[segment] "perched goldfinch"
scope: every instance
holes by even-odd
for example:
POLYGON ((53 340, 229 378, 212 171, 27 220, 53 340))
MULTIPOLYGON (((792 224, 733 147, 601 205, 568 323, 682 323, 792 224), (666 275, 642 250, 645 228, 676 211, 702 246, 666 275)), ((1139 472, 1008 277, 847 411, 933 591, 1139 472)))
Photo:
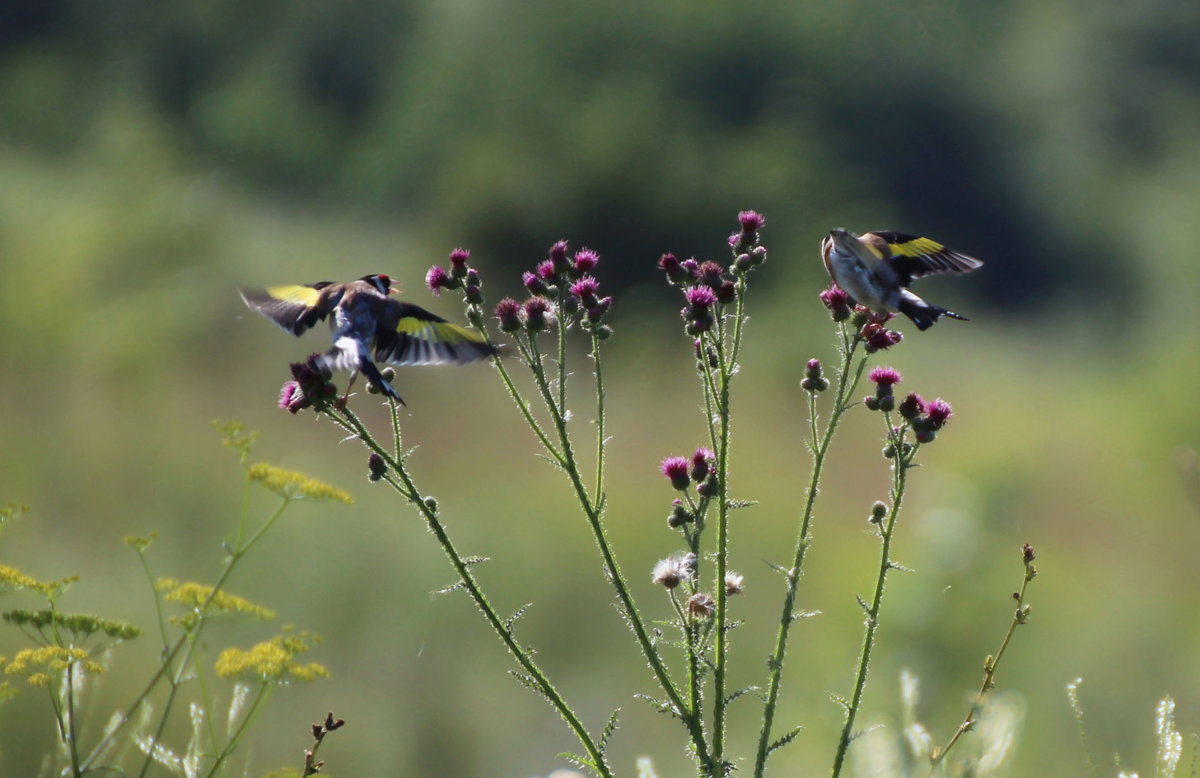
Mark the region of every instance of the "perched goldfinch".
POLYGON ((943 315, 965 321, 963 316, 925 301, 907 288, 913 280, 934 274, 971 272, 984 265, 980 260, 952 250, 934 240, 891 231, 868 232, 861 235, 839 228, 833 230, 822 242, 821 248, 824 264, 832 280, 861 304, 877 311, 898 311, 909 317, 921 331, 928 329, 943 315))
POLYGON ((247 306, 271 320, 285 330, 298 336, 329 316, 334 347, 320 358, 327 370, 350 370, 350 384, 359 371, 382 392, 403 405, 403 400, 379 372, 374 361, 401 365, 462 364, 491 356, 496 351, 481 335, 449 322, 415 305, 392 299, 389 295, 395 291, 388 276, 374 273, 348 283, 318 282, 313 284, 273 286, 262 289, 241 289, 240 293, 247 306))

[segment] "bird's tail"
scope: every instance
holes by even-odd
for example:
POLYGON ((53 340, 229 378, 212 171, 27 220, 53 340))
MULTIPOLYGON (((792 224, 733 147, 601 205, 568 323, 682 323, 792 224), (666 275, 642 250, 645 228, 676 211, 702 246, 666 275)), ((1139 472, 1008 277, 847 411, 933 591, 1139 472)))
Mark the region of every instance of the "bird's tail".
POLYGON ((967 318, 945 308, 927 303, 923 301, 902 300, 899 305, 899 311, 910 318, 921 331, 927 330, 943 316, 959 320, 967 321, 967 318))
POLYGON ((368 354, 356 339, 349 337, 343 337, 335 341, 333 348, 322 357, 323 362, 328 369, 351 371, 351 383, 355 373, 360 373, 381 392, 402 405, 406 404, 390 384, 382 375, 368 354))

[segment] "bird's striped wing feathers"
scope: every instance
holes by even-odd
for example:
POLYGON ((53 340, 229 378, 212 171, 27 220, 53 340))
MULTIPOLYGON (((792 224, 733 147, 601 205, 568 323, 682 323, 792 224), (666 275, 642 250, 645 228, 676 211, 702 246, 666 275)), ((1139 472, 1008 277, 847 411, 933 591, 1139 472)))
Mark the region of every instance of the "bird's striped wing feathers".
POLYGON ((463 364, 489 357, 496 351, 480 334, 449 322, 417 306, 390 299, 387 321, 391 328, 380 328, 376 333, 375 360, 398 365, 463 364))
POLYGON ((246 305, 271 320, 286 331, 298 336, 326 317, 338 301, 330 297, 323 298, 321 292, 324 288, 330 286, 332 282, 319 282, 311 285, 285 285, 268 287, 264 289, 241 289, 240 293, 246 305))
POLYGON ((886 243, 892 255, 889 260, 894 269, 901 275, 904 284, 926 276, 944 273, 964 273, 974 271, 984 264, 976 258, 952 250, 932 239, 891 231, 877 231, 867 234, 876 236, 886 243))

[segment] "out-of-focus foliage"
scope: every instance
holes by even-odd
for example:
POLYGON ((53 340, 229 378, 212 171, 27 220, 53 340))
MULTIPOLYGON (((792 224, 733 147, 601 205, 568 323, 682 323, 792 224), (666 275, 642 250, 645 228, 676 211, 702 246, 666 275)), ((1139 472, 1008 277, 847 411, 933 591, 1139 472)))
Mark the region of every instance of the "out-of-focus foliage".
MULTIPOLYGON (((334 677, 265 716, 251 761, 258 771, 301 760, 311 724, 332 709, 350 724, 321 751, 331 774, 545 775, 571 743, 554 716, 507 678, 508 659, 464 599, 427 596, 452 578, 414 517, 365 481, 366 463, 329 428, 274 408, 287 363, 327 344, 320 332, 296 342, 241 308, 234 286, 392 274, 415 301, 457 319, 456 304, 421 294, 422 272, 455 245, 470 246, 491 300, 519 291, 519 275, 562 236, 600 251, 604 287, 617 291, 609 359, 613 540, 649 609, 652 562, 678 549, 667 532, 656 461, 700 444, 689 344, 652 268, 661 251, 722 257, 737 209, 763 210, 771 259, 754 288, 735 423, 735 492, 760 504, 738 514, 735 566, 747 576, 746 625, 735 637, 736 685, 760 682, 781 587, 756 560, 783 561, 802 454, 799 382, 807 357, 827 357, 832 335, 814 295, 825 282, 815 246, 831 226, 926 233, 988 263, 966 279, 920 282, 931 298, 973 318, 912 333, 889 359, 916 391, 953 400, 957 416, 915 482, 895 557, 919 573, 895 578, 865 707, 867 721, 899 716, 897 677, 906 666, 923 679, 921 721, 942 741, 1006 623, 1021 542, 1037 546, 1040 567, 1031 622, 1017 638, 998 683, 1027 701, 1012 775, 1069 775, 1081 772, 1064 685, 1080 674, 1096 751, 1151 765, 1153 705, 1171 692, 1182 733, 1200 728, 1199 625, 1192 608, 1197 543, 1200 350, 1189 331, 1200 293, 1194 222, 1200 210, 1200 4, 1165 0, 1126 5, 1065 0, 763 3, 193 2, 14 0, 0 4, 0 495, 35 509, 8 527, 0 559, 38 576, 80 571, 79 605, 147 626, 154 611, 120 537, 159 530, 164 569, 205 581, 220 562, 222 534, 238 507, 237 477, 208 422, 236 415, 262 431, 269 459, 354 488, 355 507, 299 507, 235 586, 326 637, 320 657, 334 677)), ((533 600, 522 633, 594 727, 623 705, 613 761, 650 753, 664 776, 686 769, 672 725, 631 700, 647 683, 601 578, 585 532, 485 366, 399 373, 414 464, 464 548, 493 558, 479 573, 511 609, 533 600)), ((801 625, 782 718, 808 728, 781 758, 801 772, 826 770, 840 713, 823 695, 848 685, 862 618, 852 595, 866 587, 875 550, 862 517, 886 482, 873 424, 850 417, 834 453, 801 604, 826 614, 801 625)), ((0 773, 30 775, 54 740, 40 700, 24 695, 3 708, 0 773)), ((110 687, 92 701, 97 728, 125 691, 110 687)), ((733 739, 751 737, 758 715, 735 707, 733 739)))
MULTIPOLYGON (((701 10, 686 2, 563 5, 555 2, 385 2, 146 3, 58 1, 7 3, 0 24, 0 125, 9 142, 61 155, 85 145, 115 103, 138 107, 190 166, 223 171, 249 187, 284 193, 289 200, 335 202, 454 233, 466 243, 490 246, 509 265, 542 248, 550 229, 604 245, 619 262, 631 263, 686 235, 686 252, 707 246, 702 230, 751 198, 763 210, 812 225, 791 239, 807 251, 827 223, 927 231, 1003 266, 979 284, 1004 304, 1097 295, 1121 309, 1148 280, 1137 266, 1147 255, 1177 257, 1187 246, 1170 232, 1197 196, 1194 125, 1200 113, 1200 17, 1193 4, 1170 2, 1096 9, 1079 1, 965 4, 944 0, 905 4, 829 3, 710 4, 701 10), (1148 207, 1143 190, 1163 178, 1171 189, 1148 207)), ((1199 280, 1190 263, 1165 258, 1163 271, 1199 280)))

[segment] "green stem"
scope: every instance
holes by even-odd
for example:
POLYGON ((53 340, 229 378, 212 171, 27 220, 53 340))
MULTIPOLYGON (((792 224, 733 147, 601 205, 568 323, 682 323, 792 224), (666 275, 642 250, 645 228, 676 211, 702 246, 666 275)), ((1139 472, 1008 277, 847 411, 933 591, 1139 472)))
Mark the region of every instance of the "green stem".
POLYGON ((964 719, 944 747, 935 750, 930 754, 931 769, 929 775, 933 776, 938 766, 964 733, 972 728, 988 693, 994 686, 994 675, 1009 645, 1017 627, 1026 622, 1027 613, 1024 601, 1027 588, 1033 576, 1027 567, 1021 586, 1016 596, 1017 605, 1013 617, 998 651, 985 662, 983 681, 978 692, 973 699, 964 719))
POLYGON ((894 533, 896 519, 900 510, 905 489, 907 472, 920 444, 914 443, 907 456, 904 451, 903 430, 899 433, 893 432, 889 414, 884 413, 884 419, 888 429, 888 438, 895 447, 893 474, 892 505, 880 531, 881 543, 880 562, 873 597, 868 609, 862 647, 855 679, 853 693, 846 710, 846 718, 838 744, 831 775, 835 778, 840 775, 847 750, 853 738, 853 725, 863 697, 872 652, 879 623, 879 615, 887 574, 896 565, 890 558, 890 549, 894 533))
MULTIPOLYGON (((281 505, 258 533, 240 549, 236 547, 230 555, 225 567, 208 596, 198 609, 198 622, 192 632, 185 632, 165 654, 159 666, 141 692, 121 715, 116 725, 111 730, 92 750, 79 766, 85 772, 107 747, 130 720, 165 676, 169 678, 176 658, 189 638, 198 639, 206 623, 205 618, 211 604, 248 550, 279 517, 290 501, 285 499, 281 505)), ((169 708, 169 703, 164 709, 164 720, 169 708)), ((186 656, 182 664, 188 664, 186 656)), ((172 686, 179 682, 173 679, 172 686)))
POLYGON ((672 680, 638 611, 605 533, 602 521, 602 506, 594 502, 588 494, 580 473, 572 448, 564 411, 556 406, 543 370, 541 356, 532 337, 530 337, 532 356, 528 363, 533 372, 536 384, 551 415, 561 455, 560 461, 571 483, 601 553, 608 576, 616 592, 627 620, 662 689, 689 731, 697 757, 701 764, 706 766, 711 765, 699 710, 689 708, 672 680))
POLYGON ((596 479, 595 494, 599 505, 603 506, 605 500, 604 485, 604 472, 606 440, 605 435, 605 395, 599 345, 599 341, 593 333, 592 338, 592 357, 595 367, 594 371, 597 403, 597 416, 596 479))
POLYGON ((67 708, 66 712, 67 726, 66 738, 74 776, 79 776, 83 775, 80 765, 79 752, 77 744, 76 715, 74 693, 74 674, 76 670, 76 661, 69 661, 66 674, 67 692, 67 708))
POLYGON ((272 687, 265 683, 260 686, 254 701, 226 746, 217 755, 207 775, 212 776, 219 775, 222 765, 234 751, 244 735, 250 728, 270 697, 272 687))
POLYGON ((838 372, 834 400, 824 435, 817 444, 816 402, 813 393, 809 396, 810 428, 814 441, 812 449, 813 462, 792 564, 786 575, 786 586, 775 649, 768 662, 769 672, 768 688, 755 763, 755 778, 762 778, 771 748, 772 729, 781 686, 786 650, 794 617, 796 594, 807 551, 811 544, 811 533, 815 504, 828 451, 842 417, 851 405, 851 398, 860 380, 866 364, 865 355, 859 362, 852 376, 851 369, 859 340, 850 336, 844 324, 839 327, 841 342, 839 350, 841 357, 838 372))
POLYGON ((341 417, 330 413, 333 419, 356 434, 368 448, 383 457, 389 468, 399 479, 399 484, 390 477, 384 478, 399 494, 411 502, 422 515, 456 572, 462 585, 510 652, 574 733, 601 775, 610 778, 612 774, 602 751, 573 711, 527 652, 517 642, 514 635, 492 606, 473 576, 468 565, 457 551, 435 511, 425 500, 420 499, 419 492, 401 459, 394 457, 376 442, 356 415, 347 409, 340 409, 341 417))

